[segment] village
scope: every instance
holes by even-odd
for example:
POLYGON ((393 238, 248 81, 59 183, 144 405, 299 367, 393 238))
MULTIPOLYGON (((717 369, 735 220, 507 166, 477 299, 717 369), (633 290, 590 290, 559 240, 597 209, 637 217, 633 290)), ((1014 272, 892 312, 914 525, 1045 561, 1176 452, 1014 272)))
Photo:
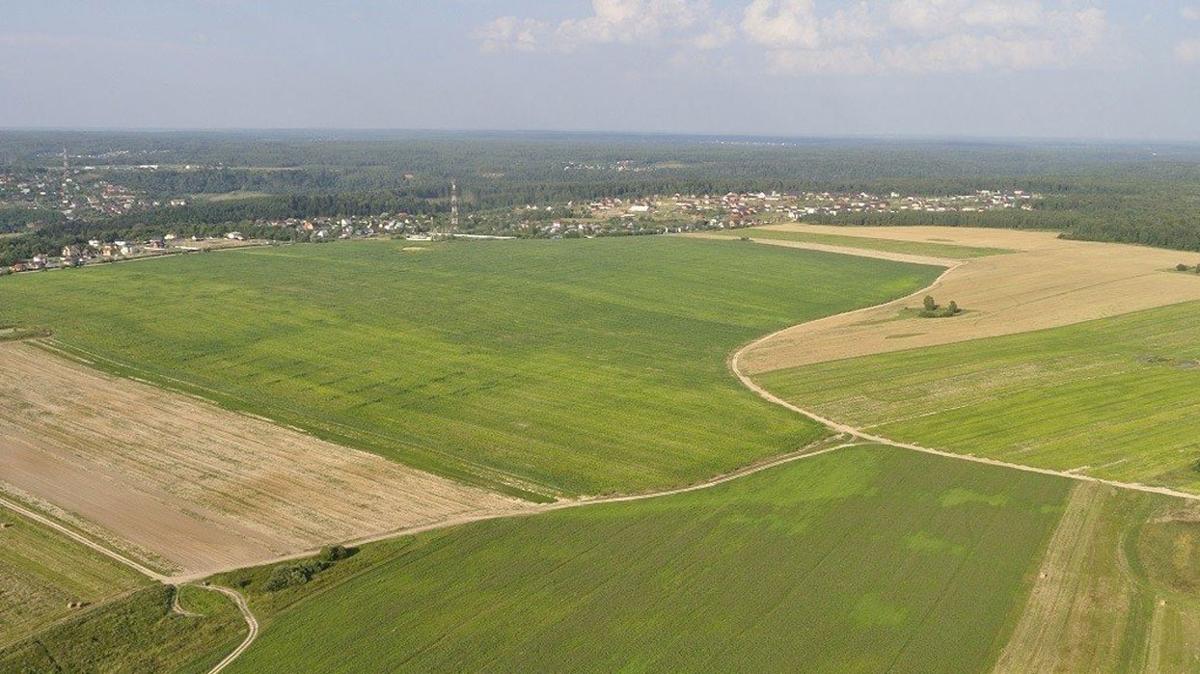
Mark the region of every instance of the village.
MULTIPOLYGON (((691 194, 653 195, 643 198, 607 197, 586 202, 525 206, 466 214, 459 223, 457 215, 386 213, 363 216, 263 219, 203 228, 203 232, 185 236, 170 232, 139 239, 90 240, 44 251, 0 269, 0 274, 71 268, 92 264, 279 242, 319 242, 380 237, 419 240, 450 238, 590 238, 608 236, 649 235, 738 228, 785 222, 826 221, 866 214, 931 213, 976 213, 1007 209, 1032 210, 1041 195, 1019 190, 981 190, 968 194, 942 196, 820 192, 731 192, 724 194, 691 194)), ((0 204, 57 202, 59 212, 66 218, 80 217, 82 210, 109 215, 127 214, 143 208, 180 207, 190 203, 186 197, 152 201, 124 187, 103 181, 77 182, 71 176, 72 169, 65 169, 59 180, 26 181, 16 174, 0 174, 0 204)))
POLYGON ((19 207, 45 211, 49 215, 60 215, 67 219, 114 216, 161 207, 179 207, 188 205, 187 198, 174 198, 161 201, 148 198, 124 186, 95 177, 92 166, 73 168, 65 165, 61 171, 33 171, 0 173, 0 206, 19 207))

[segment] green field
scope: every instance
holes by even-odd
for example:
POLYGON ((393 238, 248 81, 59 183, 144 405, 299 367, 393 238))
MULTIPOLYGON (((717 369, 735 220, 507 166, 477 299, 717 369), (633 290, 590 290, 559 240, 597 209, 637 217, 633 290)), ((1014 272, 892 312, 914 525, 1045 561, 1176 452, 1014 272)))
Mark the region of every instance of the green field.
POLYGON ((725 360, 738 345, 787 325, 902 296, 928 284, 941 269, 837 255, 725 242, 649 237, 634 239, 423 244, 375 241, 255 248, 0 279, 0 323, 51 328, 57 345, 110 370, 195 394, 412 465, 477 484, 543 496, 642 490, 694 481, 813 442, 824 430, 745 391, 727 370, 725 360))
POLYGON ((55 621, 149 582, 125 567, 36 523, 5 509, 0 509, 0 647, 35 631, 55 621), (83 608, 68 608, 68 603, 83 603, 83 608))
POLYGON ((895 240, 858 236, 829 234, 810 232, 777 230, 760 228, 745 228, 718 232, 725 236, 802 242, 874 250, 913 255, 961 259, 973 258, 1015 252, 1007 249, 965 246, 945 243, 895 240))
MULTIPOLYGON (((1054 528, 1072 484, 1068 480, 971 464, 883 447, 858 447, 795 462, 711 489, 653 500, 573 509, 533 517, 485 522, 367 547, 360 556, 390 545, 387 559, 327 583, 307 597, 280 608, 250 582, 251 604, 266 626, 258 641, 232 668, 236 672, 488 671, 843 671, 956 672, 985 670, 1002 648, 1028 591, 1041 551, 1054 528)), ((240 584, 237 573, 221 581, 240 584)))
POLYGON ((1200 569, 1196 564, 1200 512, 1177 499, 1083 482, 1076 487, 1039 570, 1034 592, 999 662, 997 672, 1183 672, 1200 670, 1200 597, 1197 593, 1200 569))
POLYGON ((175 674, 204 674, 245 637, 246 627, 239 612, 227 598, 210 591, 187 587, 181 589, 180 606, 194 615, 181 615, 170 610, 174 588, 155 584, 56 624, 23 641, 0 648, 0 672, 25 674, 103 672, 109 674, 141 674, 151 672, 171 672, 175 674))
POLYGON ((762 385, 789 401, 888 438, 1039 467, 1074 469, 1103 478, 1168 486, 1200 493, 1200 303, 1187 303, 1045 331, 826 363, 767 373, 756 378, 762 385))

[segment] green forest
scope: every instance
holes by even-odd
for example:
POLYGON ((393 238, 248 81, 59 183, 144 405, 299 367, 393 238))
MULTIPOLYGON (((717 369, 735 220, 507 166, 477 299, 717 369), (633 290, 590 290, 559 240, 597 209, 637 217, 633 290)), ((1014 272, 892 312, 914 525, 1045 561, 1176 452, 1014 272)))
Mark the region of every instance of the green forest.
POLYGON ((164 208, 92 220, 71 221, 55 211, 0 208, 0 230, 25 234, 0 240, 0 262, 103 233, 127 237, 176 231, 246 229, 254 221, 296 217, 372 215, 382 213, 447 214, 450 179, 458 181, 463 210, 474 213, 495 212, 529 204, 546 205, 608 197, 633 198, 655 194, 766 191, 892 192, 934 196, 968 193, 978 190, 1025 190, 1043 195, 1032 211, 874 213, 810 218, 805 221, 850 225, 922 224, 1053 229, 1071 238, 1129 242, 1200 251, 1200 145, 1175 145, 815 139, 495 132, 318 132, 294 131, 170 132, 0 131, 0 170, 55 172, 65 147, 74 167, 89 166, 94 175, 157 199, 196 195, 185 208, 164 208), (224 200, 203 197, 233 193, 239 198, 224 200))

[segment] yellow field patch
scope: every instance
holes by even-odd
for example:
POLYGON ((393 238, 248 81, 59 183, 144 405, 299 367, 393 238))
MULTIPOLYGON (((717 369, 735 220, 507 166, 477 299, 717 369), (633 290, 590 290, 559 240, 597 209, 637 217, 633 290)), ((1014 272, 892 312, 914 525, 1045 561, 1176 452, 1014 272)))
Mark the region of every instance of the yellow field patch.
MULTIPOLYGON (((754 374, 820 362, 1061 326, 1200 298, 1200 276, 1168 272, 1187 254, 1141 246, 1061 240, 1054 233, 947 227, 829 227, 790 225, 791 230, 915 241, 939 241, 962 245, 1000 247, 1018 252, 945 263, 954 266, 928 291, 871 309, 814 321, 780 332, 744 353, 740 363, 747 374, 754 374), (927 292, 942 304, 954 300, 967 312, 957 317, 941 319, 897 316, 901 309, 918 307, 927 292)), ((804 243, 759 239, 758 244, 811 247, 804 243)), ((855 248, 840 252, 860 254, 855 248)))

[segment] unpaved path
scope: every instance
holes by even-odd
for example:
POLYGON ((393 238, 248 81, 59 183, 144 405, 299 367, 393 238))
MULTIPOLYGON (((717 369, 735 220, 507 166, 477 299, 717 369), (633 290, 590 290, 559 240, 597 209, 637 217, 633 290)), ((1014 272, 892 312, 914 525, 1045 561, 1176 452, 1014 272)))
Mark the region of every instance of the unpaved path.
POLYGON ((209 674, 217 674, 226 668, 246 651, 258 636, 259 624, 256 618, 250 610, 244 597, 237 591, 230 588, 211 585, 203 585, 197 587, 221 593, 231 598, 241 613, 248 627, 248 632, 245 638, 238 647, 230 653, 209 671, 209 674))
MULTIPOLYGON (((696 484, 664 491, 563 501, 539 506, 535 510, 527 509, 516 510, 505 513, 487 513, 460 517, 352 541, 347 545, 360 545, 484 520, 528 515, 562 509, 660 498, 710 488, 784 464, 825 454, 859 444, 855 442, 837 442, 835 438, 820 441, 802 449, 696 484)), ((165 577, 93 541, 6 499, 0 498, 0 506, 10 508, 66 535, 80 543, 109 557, 157 581, 178 585, 191 583, 200 579, 185 576, 165 577)), ((231 588, 205 584, 195 586, 231 597, 249 628, 246 637, 238 646, 210 670, 208 674, 219 674, 244 653, 258 637, 259 624, 241 593, 231 588)), ((312 555, 312 551, 278 558, 270 562, 281 562, 312 555)), ((188 614, 179 604, 177 591, 171 607, 177 612, 188 614)))
MULTIPOLYGON (((1083 482, 1090 482, 1195 501, 1200 501, 1200 495, 1180 491, 1163 487, 1109 480, 1067 471, 1016 464, 968 454, 959 454, 910 443, 899 442, 823 416, 813 411, 795 405, 775 395, 752 380, 743 364, 744 357, 764 344, 796 328, 788 328, 750 342, 734 353, 729 360, 729 367, 742 384, 765 400, 802 415, 825 426, 833 431, 862 441, 901 448, 928 454, 1028 472, 1062 477, 1083 482)), ((896 303, 890 302, 882 305, 852 311, 811 322, 815 323, 856 317, 896 303)), ((952 267, 927 288, 912 294, 910 298, 925 295, 958 267, 952 267)))
MULTIPOLYGON (((1131 245, 1061 240, 1055 233, 942 227, 826 227, 791 225, 773 229, 910 241, 933 241, 958 245, 1000 247, 1017 252, 940 263, 950 269, 935 284, 910 298, 798 325, 759 341, 740 358, 741 369, 753 374, 827 361, 1057 327, 1200 298, 1200 276, 1172 271, 1176 264, 1191 258, 1187 253, 1131 245), (920 307, 919 295, 932 294, 941 304, 954 300, 968 312, 952 319, 932 320, 902 314, 901 309, 920 307)), ((756 238, 755 243, 814 249, 812 244, 756 238)), ((877 252, 848 247, 839 251, 850 255, 880 257, 877 252)))
MULTIPOLYGON (((862 443, 858 441, 843 441, 843 437, 835 436, 817 442, 805 448, 750 465, 732 472, 720 475, 696 484, 659 491, 564 500, 546 504, 536 504, 518 509, 465 515, 431 523, 399 529, 345 541, 340 544, 352 547, 488 520, 529 516, 571 508, 654 499, 707 489, 778 466, 796 461, 815 457, 862 443)), ((318 548, 276 557, 262 561, 258 565, 275 564, 307 558, 319 553, 318 548)), ((174 583, 188 583, 198 581, 207 576, 192 574, 179 574, 167 579, 174 583)), ((231 567, 220 571, 232 571, 243 567, 231 567)))
POLYGON ((36 512, 3 497, 0 497, 0 507, 4 507, 57 532, 86 547, 118 562, 154 580, 161 582, 168 582, 167 577, 95 541, 36 512))

